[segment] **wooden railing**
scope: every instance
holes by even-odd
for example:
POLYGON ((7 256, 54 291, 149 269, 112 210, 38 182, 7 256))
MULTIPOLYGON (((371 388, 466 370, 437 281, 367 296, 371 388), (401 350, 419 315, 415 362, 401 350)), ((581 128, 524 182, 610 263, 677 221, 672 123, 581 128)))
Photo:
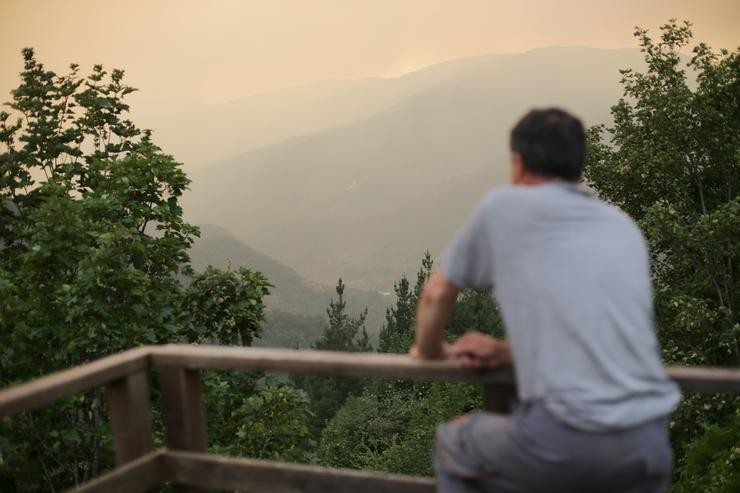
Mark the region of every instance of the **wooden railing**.
MULTIPOLYGON (((203 346, 168 345, 141 347, 0 391, 0 418, 46 405, 60 398, 101 385, 106 387, 116 462, 114 470, 77 488, 77 492, 128 492, 147 491, 169 482, 176 492, 200 492, 215 489, 247 490, 258 492, 324 492, 351 491, 355 493, 384 491, 409 493, 434 491, 434 481, 428 478, 394 475, 247 459, 229 458, 207 454, 207 439, 200 369, 324 374, 331 375, 473 382, 484 386, 485 406, 490 410, 506 413, 515 393, 513 373, 509 370, 471 370, 447 361, 419 361, 403 355, 203 346), (158 370, 166 434, 166 448, 154 449, 147 372, 152 366, 158 370)), ((687 392, 740 394, 740 369, 669 367, 666 372, 687 392)))

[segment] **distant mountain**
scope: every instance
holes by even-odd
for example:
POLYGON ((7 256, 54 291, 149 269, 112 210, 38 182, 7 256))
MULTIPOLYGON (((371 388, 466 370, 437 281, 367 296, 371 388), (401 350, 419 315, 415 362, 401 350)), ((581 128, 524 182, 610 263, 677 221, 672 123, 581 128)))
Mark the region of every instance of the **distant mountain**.
POLYGON ((342 275, 349 285, 378 290, 388 290, 401 273, 413 274, 423 251, 428 248, 436 256, 487 189, 509 180, 508 132, 515 121, 529 108, 556 105, 572 110, 588 124, 608 121, 610 107, 621 96, 619 68, 641 66, 641 54, 636 50, 607 50, 583 48, 548 48, 515 55, 479 57, 468 61, 439 83, 415 92, 381 113, 338 127, 268 146, 192 173, 193 189, 184 199, 186 214, 191 221, 221 224, 254 247, 297 269, 304 276, 328 285, 342 275))
POLYGON ((249 150, 283 141, 290 138, 313 133, 356 121, 380 112, 410 96, 440 83, 475 61, 475 57, 442 63, 395 78, 370 78, 328 81, 281 89, 216 105, 192 104, 187 105, 159 104, 139 105, 136 116, 137 124, 154 129, 157 143, 185 164, 186 169, 191 169, 242 154, 249 150), (147 112, 147 108, 164 108, 157 113, 147 112))
MULTIPOLYGON (((301 278, 296 271, 248 246, 221 227, 210 225, 201 225, 201 239, 196 240, 190 250, 192 265, 196 271, 201 271, 210 265, 221 268, 230 267, 234 269, 243 267, 262 272, 274 286, 266 300, 268 308, 268 320, 263 337, 257 344, 290 347, 296 344, 305 348, 320 335, 326 323, 326 309, 330 300, 336 296, 335 289, 308 282, 301 278)), ((367 330, 370 335, 376 336, 384 319, 385 309, 392 299, 377 293, 354 289, 350 285, 345 291, 349 312, 353 316, 357 316, 366 306, 368 310, 367 330)))

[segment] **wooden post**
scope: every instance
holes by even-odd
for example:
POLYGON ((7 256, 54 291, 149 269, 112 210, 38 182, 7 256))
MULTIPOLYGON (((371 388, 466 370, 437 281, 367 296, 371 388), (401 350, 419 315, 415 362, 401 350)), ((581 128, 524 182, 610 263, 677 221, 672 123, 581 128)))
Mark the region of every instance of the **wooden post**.
MULTIPOLYGON (((167 445, 169 449, 176 451, 207 452, 207 436, 201 377, 200 371, 181 367, 159 367, 159 375, 167 445)), ((177 493, 199 493, 209 491, 205 489, 181 486, 175 484, 172 489, 177 493)))
POLYGON ((112 381, 106 387, 109 412, 115 452, 116 464, 120 466, 129 462, 154 450, 149 394, 149 390, 146 371, 139 371, 112 381))
POLYGON ((486 410, 492 412, 502 414, 509 414, 516 397, 515 387, 511 385, 493 384, 484 385, 484 405, 486 410))

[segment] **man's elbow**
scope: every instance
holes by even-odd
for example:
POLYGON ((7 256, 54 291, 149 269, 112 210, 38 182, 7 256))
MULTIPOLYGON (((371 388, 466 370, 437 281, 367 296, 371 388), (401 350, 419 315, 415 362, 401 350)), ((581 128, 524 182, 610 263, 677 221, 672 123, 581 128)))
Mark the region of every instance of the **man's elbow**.
POLYGON ((459 293, 459 289, 445 278, 440 272, 436 272, 425 285, 420 298, 421 305, 445 305, 453 303, 459 293))
POLYGON ((443 290, 438 287, 434 286, 427 286, 423 291, 420 300, 421 304, 426 306, 443 304, 444 300, 448 298, 443 290))

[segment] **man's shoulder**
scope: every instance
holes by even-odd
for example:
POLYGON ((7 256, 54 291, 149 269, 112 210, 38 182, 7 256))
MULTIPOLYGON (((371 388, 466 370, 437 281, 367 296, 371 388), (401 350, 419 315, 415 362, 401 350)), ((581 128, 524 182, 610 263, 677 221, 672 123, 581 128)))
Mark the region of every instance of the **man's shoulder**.
POLYGON ((552 187, 540 185, 533 186, 513 185, 505 185, 495 188, 486 193, 481 203, 483 207, 490 210, 503 211, 521 211, 533 208, 537 208, 541 207, 550 208, 559 200, 556 192, 554 195, 552 187))
POLYGON ((486 207, 495 207, 501 205, 530 201, 535 197, 528 188, 532 188, 514 185, 503 185, 489 190, 484 196, 482 200, 482 205, 486 207))
POLYGON ((595 196, 585 187, 578 184, 562 183, 561 182, 534 186, 506 185, 492 189, 486 193, 481 202, 481 208, 489 214, 499 217, 513 215, 520 219, 525 216, 547 217, 554 219, 575 209, 589 211, 589 217, 597 217, 602 221, 620 229, 627 229, 639 232, 639 228, 631 217, 617 207, 607 203, 595 196))
POLYGON ((590 198, 594 198, 587 188, 577 183, 569 183, 558 181, 552 181, 534 185, 525 185, 507 184, 496 187, 488 191, 485 197, 489 200, 499 201, 516 200, 530 201, 537 200, 544 197, 548 200, 552 200, 554 196, 562 194, 562 192, 572 192, 578 195, 587 196, 590 198))

